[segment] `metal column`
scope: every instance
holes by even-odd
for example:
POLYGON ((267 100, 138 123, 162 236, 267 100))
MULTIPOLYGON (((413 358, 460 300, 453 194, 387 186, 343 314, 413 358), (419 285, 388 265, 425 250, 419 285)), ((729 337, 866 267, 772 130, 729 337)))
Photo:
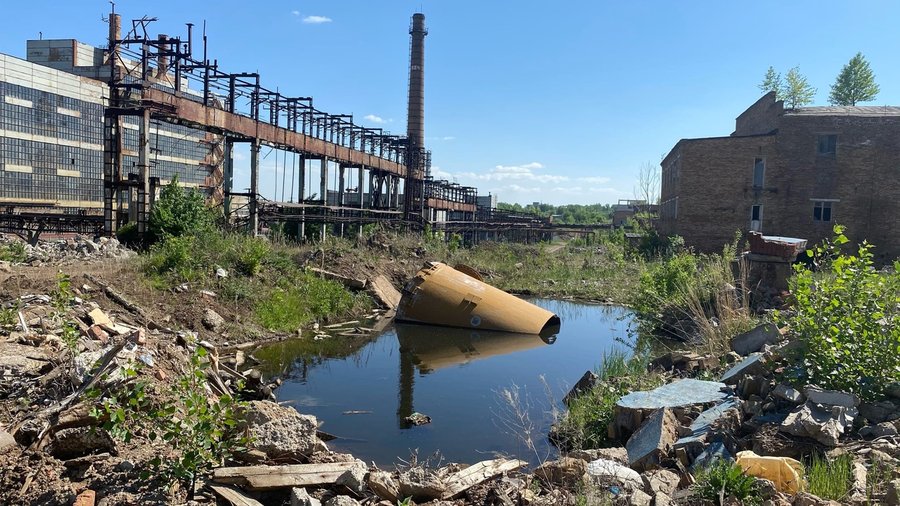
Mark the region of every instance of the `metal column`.
POLYGON ((250 231, 252 236, 258 236, 259 228, 258 203, 259 164, 260 140, 257 138, 251 142, 251 156, 250 163, 251 175, 250 188, 249 205, 250 231))
POLYGON ((142 116, 139 131, 139 155, 138 160, 139 176, 137 196, 137 223, 138 233, 142 236, 146 233, 149 214, 149 196, 150 190, 149 179, 150 167, 149 169, 150 149, 150 110, 145 108, 142 112, 142 116))

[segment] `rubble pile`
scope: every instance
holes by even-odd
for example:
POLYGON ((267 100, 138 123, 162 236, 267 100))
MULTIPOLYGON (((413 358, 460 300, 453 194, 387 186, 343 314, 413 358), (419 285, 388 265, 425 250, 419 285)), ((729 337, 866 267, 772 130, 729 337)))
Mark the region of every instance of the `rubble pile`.
MULTIPOLYGON (((70 238, 63 239, 41 240, 35 245, 22 243, 25 256, 24 263, 31 265, 38 265, 51 262, 63 264, 76 261, 115 259, 128 258, 136 255, 136 253, 123 245, 115 238, 101 237, 91 239, 77 235, 70 238)), ((20 241, 16 237, 0 235, 0 246, 20 241)))
MULTIPOLYGON (((783 381, 781 373, 791 365, 792 351, 798 346, 773 324, 765 324, 732 339, 731 363, 715 382, 684 377, 701 373, 708 378, 716 361, 690 352, 671 352, 653 361, 649 367, 670 373, 673 381, 648 392, 632 392, 618 400, 608 434, 624 445, 613 458, 598 456, 595 449, 571 454, 586 461, 585 476, 620 504, 645 504, 696 503, 700 501, 691 485, 697 470, 719 460, 736 463, 749 475, 755 477, 765 505, 817 505, 830 503, 808 493, 802 463, 815 454, 832 457, 843 454, 853 455, 853 494, 840 502, 900 504, 896 491, 900 481, 900 388, 888 388, 888 398, 879 402, 862 402, 855 394, 821 389, 813 384, 797 388, 783 381), (868 471, 886 484, 875 493, 865 485, 868 471)), ((583 393, 585 385, 576 385, 566 399, 583 393)), ((573 467, 562 459, 554 465, 573 467)))

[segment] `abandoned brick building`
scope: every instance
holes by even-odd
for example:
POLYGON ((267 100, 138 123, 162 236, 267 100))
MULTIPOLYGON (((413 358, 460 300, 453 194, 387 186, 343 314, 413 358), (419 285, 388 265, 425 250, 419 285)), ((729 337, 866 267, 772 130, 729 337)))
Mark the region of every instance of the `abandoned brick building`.
POLYGON ((736 129, 730 136, 680 140, 662 161, 659 231, 665 235, 681 235, 688 245, 702 251, 715 251, 733 240, 736 231, 756 230, 765 234, 804 238, 813 244, 831 236, 834 223, 846 225, 848 237, 857 242, 865 239, 876 246, 875 255, 882 262, 900 257, 900 107, 815 107, 788 109, 769 92, 736 118, 736 129))

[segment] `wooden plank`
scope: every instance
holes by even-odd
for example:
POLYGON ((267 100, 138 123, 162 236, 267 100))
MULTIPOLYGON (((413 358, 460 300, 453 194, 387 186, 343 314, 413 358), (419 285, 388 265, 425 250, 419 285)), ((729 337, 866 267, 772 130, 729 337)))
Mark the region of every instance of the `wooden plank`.
POLYGON ((341 463, 311 464, 272 466, 265 465, 237 467, 218 468, 213 471, 212 481, 227 484, 240 484, 251 490, 269 490, 283 488, 332 484, 343 474, 348 470, 361 465, 357 462, 345 462, 341 463))
POLYGON ((264 506, 259 502, 242 494, 237 490, 231 487, 220 485, 210 485, 210 488, 217 494, 226 500, 234 506, 264 506))
POLYGON ((510 471, 527 465, 527 462, 519 460, 510 460, 501 458, 493 460, 483 461, 468 467, 448 477, 445 481, 447 489, 442 498, 449 499, 461 493, 470 488, 496 476, 504 472, 510 471))
POLYGON ((350 288, 357 289, 364 289, 366 285, 366 279, 356 279, 348 276, 344 276, 330 271, 314 267, 308 268, 313 272, 325 278, 339 282, 350 288))

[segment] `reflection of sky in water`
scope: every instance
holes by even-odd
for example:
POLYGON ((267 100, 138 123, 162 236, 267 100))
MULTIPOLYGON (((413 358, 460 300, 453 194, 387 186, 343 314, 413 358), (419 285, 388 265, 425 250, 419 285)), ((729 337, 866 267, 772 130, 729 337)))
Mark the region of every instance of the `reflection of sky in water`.
POLYGON ((563 324, 555 339, 542 340, 537 336, 400 324, 368 342, 335 336, 336 342, 324 345, 327 349, 311 350, 309 343, 285 342, 255 352, 267 374, 285 373, 285 381, 277 393, 279 401, 288 401, 300 411, 318 416, 324 430, 342 438, 328 443, 336 451, 349 451, 361 459, 387 465, 409 457, 411 449, 418 449, 421 456, 439 450, 448 460, 470 462, 492 457, 497 452, 535 461, 536 456, 506 427, 512 413, 501 402, 500 390, 517 388, 538 434, 538 448, 542 456, 553 451, 545 441, 552 407, 588 369, 595 369, 607 351, 625 346, 618 341, 627 340, 631 313, 625 308, 541 299, 532 302, 559 315, 563 324), (432 417, 432 424, 411 428, 401 419, 415 410, 432 417), (372 411, 366 414, 346 415, 346 411, 372 411))

